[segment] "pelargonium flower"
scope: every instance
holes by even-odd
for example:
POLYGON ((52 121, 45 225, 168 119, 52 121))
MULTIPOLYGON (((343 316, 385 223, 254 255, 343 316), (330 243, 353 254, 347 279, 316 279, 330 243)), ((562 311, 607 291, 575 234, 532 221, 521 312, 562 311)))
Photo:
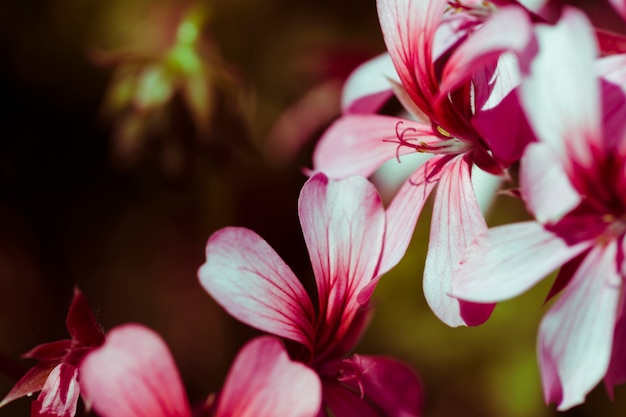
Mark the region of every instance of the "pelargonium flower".
MULTIPOLYGON (((157 333, 141 325, 135 324, 126 324, 113 329, 107 336, 105 343, 86 358, 80 367, 81 383, 87 404, 95 409, 102 417, 189 417, 193 415, 174 361, 165 343, 157 333)), ((244 346, 236 357, 220 394, 210 407, 212 417, 241 417, 253 415, 259 417, 315 417, 319 409, 321 398, 321 387, 315 374, 304 365, 290 360, 279 339, 266 336, 256 338, 244 346)))
POLYGON ((549 299, 562 292, 541 321, 537 347, 546 402, 557 402, 561 411, 583 402, 587 393, 603 378, 610 394, 615 384, 626 382, 626 315, 624 294, 626 231, 626 55, 617 55, 596 61, 598 51, 592 27, 581 11, 567 7, 556 26, 537 25, 539 50, 521 87, 523 105, 540 141, 529 145, 522 160, 520 179, 522 196, 536 220, 492 228, 475 241, 454 273, 452 295, 475 302, 494 302, 514 297, 529 288, 553 270, 562 267, 548 295, 549 299))
POLYGON ((31 412, 32 417, 38 416, 47 417, 53 416, 66 417, 74 417, 79 397, 81 392, 78 380, 79 374, 79 366, 84 357, 94 349, 102 344, 104 340, 104 332, 95 319, 84 296, 79 290, 75 288, 74 297, 69 309, 66 323, 67 329, 72 339, 47 343, 37 346, 23 356, 41 361, 27 372, 0 403, 0 407, 16 399, 41 391, 37 399, 32 403, 31 412))
MULTIPOLYGON (((431 153, 433 157, 416 169, 397 194, 388 211, 388 228, 400 245, 408 245, 420 213, 429 194, 439 184, 434 207, 429 248, 424 274, 424 291, 428 304, 438 317, 451 326, 480 324, 489 317, 494 305, 460 302, 449 296, 452 269, 469 243, 486 229, 486 224, 476 200, 471 180, 473 166, 504 177, 506 168, 519 159, 525 145, 534 138, 519 104, 517 93, 518 73, 516 57, 532 53, 532 23, 525 8, 515 5, 496 6, 493 2, 429 0, 379 0, 377 4, 381 26, 389 54, 400 82, 391 81, 392 88, 411 118, 402 118, 372 114, 354 113, 376 109, 385 98, 384 91, 367 90, 369 96, 360 98, 351 89, 350 94, 357 105, 344 105, 348 111, 325 132, 315 151, 313 169, 336 178, 357 174, 369 176, 384 162, 410 152, 431 153)), ((350 88, 358 88, 361 83, 354 83, 350 88)))
POLYGON ((330 181, 320 172, 308 180, 303 187, 299 199, 299 215, 317 286, 317 309, 301 283, 277 253, 257 234, 245 228, 230 227, 217 231, 209 238, 206 249, 206 261, 199 270, 200 282, 213 298, 236 318, 249 325, 292 341, 292 355, 316 371, 321 381, 323 394, 323 408, 320 415, 327 415, 327 408, 337 417, 354 416, 416 416, 420 414, 421 392, 417 378, 407 366, 390 358, 360 355, 346 356, 362 335, 370 314, 369 302, 379 277, 397 263, 404 252, 386 232, 385 212, 375 187, 362 177, 351 177, 341 181, 330 181))

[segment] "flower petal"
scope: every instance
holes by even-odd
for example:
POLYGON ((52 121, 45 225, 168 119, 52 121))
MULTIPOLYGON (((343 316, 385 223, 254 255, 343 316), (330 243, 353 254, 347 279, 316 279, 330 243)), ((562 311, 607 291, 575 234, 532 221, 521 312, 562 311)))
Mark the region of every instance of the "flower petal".
POLYGON ((612 241, 607 245, 599 245, 593 248, 584 260, 564 292, 542 320, 539 331, 538 350, 545 398, 547 402, 557 402, 559 410, 563 411, 584 402, 586 394, 601 380, 607 371, 610 358, 622 280, 617 271, 615 262, 616 250, 616 241, 612 241))
POLYGON ((603 138, 605 142, 605 149, 612 153, 616 152, 623 157, 626 156, 626 142, 624 139, 626 131, 626 54, 621 54, 612 56, 605 57, 596 61, 596 65, 598 72, 601 77, 601 86, 602 108, 604 117, 603 122, 603 138))
POLYGON ((503 53, 498 59, 497 63, 485 66, 473 73, 472 78, 473 85, 475 113, 471 120, 471 124, 475 128, 486 143, 501 166, 506 167, 519 160, 526 145, 534 139, 534 134, 521 107, 517 88, 520 82, 520 76, 516 57, 510 53, 503 53))
POLYGON ((342 113, 346 114, 350 113, 354 114, 359 113, 376 113, 393 95, 389 79, 399 79, 389 55, 385 53, 366 62, 355 69, 346 81, 343 88, 341 104, 342 113))
MULTIPOLYGON (((590 24, 582 11, 566 7, 563 11, 562 16, 557 25, 553 26, 536 24, 536 34, 539 45, 538 52, 530 64, 530 72, 521 85, 521 101, 531 124, 539 139, 552 144, 560 155, 568 154, 584 167, 589 167, 593 161, 589 147, 593 144, 600 146, 599 84, 595 75, 594 60, 597 54, 594 33, 590 24)), ((527 63, 522 63, 523 70, 527 63)))
POLYGON ((448 2, 441 0, 377 0, 377 7, 381 26, 387 48, 402 83, 413 100, 421 110, 430 109, 438 84, 433 67, 433 48, 436 32, 448 2))
POLYGON ((528 209, 540 223, 556 222, 581 203, 582 198, 572 185, 558 154, 548 143, 533 143, 528 146, 521 161, 520 178, 521 193, 528 209))
POLYGON ((626 20, 626 1, 624 0, 609 0, 609 2, 620 15, 622 19, 626 20))
POLYGON ((454 52, 446 64, 442 76, 442 80, 440 88, 440 94, 447 97, 448 93, 455 89, 462 83, 468 80, 471 74, 482 66, 497 61, 499 55, 505 52, 512 52, 523 54, 532 39, 533 32, 531 23, 527 13, 521 7, 513 6, 506 6, 499 9, 477 30, 472 33, 454 52))
POLYGON ((349 359, 343 361, 342 371, 340 379, 342 383, 361 395, 363 399, 373 406, 381 417, 390 416, 419 417, 421 413, 423 398, 420 382, 411 368, 404 364, 394 359, 384 357, 355 355, 349 359))
POLYGON ((51 371, 37 399, 31 404, 31 416, 52 417, 52 416, 65 417, 73 417, 76 412, 77 404, 80 393, 78 381, 78 368, 67 364, 61 363, 51 371))
POLYGON ((377 283, 381 276, 395 266, 403 257, 412 239, 415 227, 423 207, 431 192, 440 179, 443 168, 451 157, 443 155, 432 157, 416 169, 402 186, 387 209, 387 224, 383 254, 381 260, 378 275, 359 295, 358 302, 364 305, 371 297, 377 283))
POLYGON ((135 324, 127 324, 115 328, 107 335, 105 343, 85 357, 80 368, 81 385, 86 402, 104 417, 190 417, 191 414, 187 398, 174 361, 164 341, 153 331, 143 326, 135 324))
MULTIPOLYGON (((348 417, 384 417, 380 412, 362 398, 358 392, 354 392, 339 384, 333 383, 325 383, 323 386, 323 397, 324 405, 331 411, 333 416, 348 417)), ((327 413, 323 413, 319 417, 330 415, 327 413)))
POLYGON ((477 236, 486 232, 487 226, 475 196, 471 179, 471 166, 465 156, 461 155, 452 160, 443 170, 433 209, 429 247, 424 272, 424 294, 431 309, 442 321, 450 326, 471 325, 481 324, 489 317, 494 306, 462 302, 450 296, 453 269, 460 261, 463 254, 477 236))
POLYGON ((626 382, 626 355, 623 354, 626 350, 626 307, 624 297, 623 293, 620 305, 620 310, 617 321, 615 325, 611 358, 604 380, 606 389, 612 400, 614 397, 614 386, 626 382))
POLYGON ((2 407, 10 402, 38 391, 42 390, 52 370, 58 366, 58 362, 41 362, 36 365, 27 372, 15 385, 0 403, 0 407, 2 407))
POLYGON ((593 240, 584 240, 578 243, 569 244, 563 237, 556 233, 548 230, 538 223, 530 221, 491 228, 475 240, 466 252, 460 264, 453 273, 452 295, 460 299, 478 302, 493 302, 509 299, 527 290, 555 269, 581 253, 592 245, 593 240))
POLYGON ((412 135, 423 136, 425 141, 430 138, 437 140, 433 135, 431 124, 424 124, 394 117, 377 115, 344 115, 332 124, 325 132, 316 147, 313 157, 313 169, 317 172, 323 172, 331 178, 342 178, 352 175, 370 176, 373 172, 385 162, 399 155, 415 152, 412 148, 399 145, 399 130, 409 129, 412 135))
POLYGON ((313 417, 317 415, 321 405, 321 382, 316 373, 301 363, 291 361, 286 351, 278 339, 267 336, 255 338, 243 347, 237 356, 226 379, 214 417, 246 416, 265 417, 313 417))
POLYGON ((318 328, 318 346, 339 342, 346 333, 360 306, 357 300, 357 295, 376 275, 382 251, 383 239, 385 231, 385 212, 380 198, 374 186, 363 177, 351 177, 338 181, 332 181, 322 174, 317 174, 306 182, 302 189, 299 200, 299 215, 304 236, 311 260, 318 290, 319 308, 322 331, 318 328))
POLYGON ((102 328, 95 318, 89 306, 85 297, 79 289, 75 287, 73 300, 70 306, 66 322, 66 326, 69 333, 73 339, 78 341, 86 346, 93 347, 101 345, 104 341, 104 332, 102 328))
POLYGON ((290 269, 272 248, 262 238, 252 231, 244 228, 228 227, 216 232, 209 238, 206 249, 206 261, 198 272, 200 283, 213 298, 234 317, 247 324, 267 332, 299 342, 311 350, 315 312, 307 292, 290 269))

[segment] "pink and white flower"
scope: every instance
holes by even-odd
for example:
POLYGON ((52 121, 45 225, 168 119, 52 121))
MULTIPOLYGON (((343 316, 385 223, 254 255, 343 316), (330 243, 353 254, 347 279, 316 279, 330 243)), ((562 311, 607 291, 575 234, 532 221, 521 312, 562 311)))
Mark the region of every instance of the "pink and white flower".
POLYGON ((218 231, 211 236, 206 246, 206 261, 199 271, 199 278, 202 285, 229 313, 246 324, 295 342, 291 354, 317 372, 322 385, 324 407, 320 415, 326 415, 329 408, 335 416, 420 416, 421 392, 417 378, 408 367, 395 360, 382 357, 354 355, 345 358, 361 336, 371 313, 369 302, 379 277, 397 263, 404 251, 387 235, 385 212, 374 186, 364 178, 352 177, 339 181, 329 180, 321 173, 310 178, 302 188, 298 206, 302 229, 311 260, 317 288, 317 309, 299 280, 274 250, 257 234, 245 228, 229 227, 218 231))
MULTIPOLYGON (((364 83, 353 82, 346 91, 354 103, 343 105, 347 112, 325 132, 315 151, 313 168, 337 179, 356 174, 370 176, 383 162, 411 152, 430 153, 433 157, 416 169, 397 194, 388 211, 388 229, 400 245, 408 245, 421 210, 434 187, 438 184, 428 253, 424 275, 424 292, 428 303, 436 315, 450 326, 476 325, 486 321, 494 306, 460 301, 449 296, 452 269, 469 243, 487 228, 475 196, 471 179, 473 166, 496 175, 506 176, 506 168, 519 159, 525 146, 534 138, 519 104, 516 88, 519 83, 517 57, 532 51, 532 23, 525 8, 514 5, 497 6, 492 2, 429 0, 378 0, 378 9, 382 31, 397 75, 389 77, 395 94, 411 117, 404 118, 362 113, 376 110, 386 96, 378 83, 361 98, 354 90, 364 83)), ((378 69, 384 62, 384 58, 379 58, 378 69)))
MULTIPOLYGON (((157 333, 141 325, 135 324, 126 324, 113 329, 107 336, 105 343, 86 358, 81 365, 81 384, 86 402, 104 417, 192 417, 192 412, 173 358, 166 345, 157 333)), ((304 365, 291 361, 279 340, 271 337, 260 337, 251 341, 241 349, 234 362, 221 392, 211 407, 211 415, 215 417, 241 417, 253 415, 259 417, 315 417, 320 407, 321 389, 317 376, 304 365)))
POLYGON ((104 340, 104 332, 95 319, 84 296, 79 290, 75 289, 73 301, 70 306, 66 322, 66 327, 72 339, 56 341, 37 346, 25 354, 25 358, 41 361, 27 372, 0 403, 0 407, 16 399, 41 391, 37 399, 31 404, 31 417, 41 416, 46 417, 56 416, 61 417, 71 417, 75 415, 78 401, 81 391, 79 381, 79 366, 84 357, 94 349, 102 344, 104 340))
POLYGON ((557 26, 538 25, 536 29, 539 50, 521 87, 523 105, 540 142, 529 145, 522 160, 521 194, 537 220, 493 228, 479 237, 471 246, 453 276, 452 295, 473 302, 495 302, 513 297, 525 291, 553 270, 562 267, 547 298, 562 292, 541 321, 537 346, 546 402, 557 402, 560 411, 584 402, 587 393, 603 378, 610 393, 616 384, 626 382, 626 315, 624 295, 626 231, 626 55, 617 55, 597 60, 598 48, 592 27, 582 12, 566 7, 557 26))

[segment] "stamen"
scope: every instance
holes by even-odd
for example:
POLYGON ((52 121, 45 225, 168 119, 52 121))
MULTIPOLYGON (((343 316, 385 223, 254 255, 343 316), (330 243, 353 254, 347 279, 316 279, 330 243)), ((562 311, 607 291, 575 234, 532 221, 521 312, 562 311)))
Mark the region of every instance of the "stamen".
POLYGON ((446 137, 450 138, 452 137, 450 133, 445 130, 444 128, 439 125, 437 125, 436 130, 441 134, 446 137))
POLYGON ((416 129, 410 127, 400 130, 404 122, 400 121, 395 126, 396 139, 383 139, 384 142, 394 142, 399 144, 396 150, 396 160, 400 163, 399 151, 402 146, 413 148, 417 152, 421 153, 442 154, 458 154, 463 153, 471 149, 471 144, 451 136, 446 130, 437 125, 437 131, 450 139, 431 142, 426 142, 422 140, 418 142, 410 142, 419 140, 416 138, 405 138, 406 134, 417 133, 416 129))

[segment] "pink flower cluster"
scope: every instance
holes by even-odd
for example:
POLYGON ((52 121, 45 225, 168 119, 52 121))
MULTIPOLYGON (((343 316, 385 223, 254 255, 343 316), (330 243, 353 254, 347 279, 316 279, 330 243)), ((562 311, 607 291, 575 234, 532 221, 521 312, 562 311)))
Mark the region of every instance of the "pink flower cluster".
MULTIPOLYGON (((26 355, 39 360, 0 405, 40 390, 31 415, 73 417, 79 396, 100 415, 107 417, 212 415, 220 417, 265 416, 409 417, 421 415, 422 394, 418 378, 407 365, 392 358, 352 354, 373 313, 371 301, 378 280, 404 257, 426 199, 435 193, 429 245, 423 279, 425 297, 434 314, 449 326, 479 325, 488 320, 497 302, 522 293, 553 271, 560 270, 547 298, 557 297, 540 324, 537 348, 545 399, 563 411, 585 401, 586 394, 603 379, 610 394, 616 384, 626 382, 626 237, 626 53, 626 38, 594 27, 582 11, 570 6, 558 7, 545 1, 411 0, 377 0, 378 14, 388 53, 360 67, 345 84, 343 114, 326 130, 314 151, 312 173, 299 194, 298 213, 316 284, 316 294, 312 295, 268 243, 251 230, 233 226, 217 231, 207 240, 206 261, 198 271, 200 284, 231 316, 267 334, 246 343, 237 356, 221 391, 201 407, 191 409, 173 360, 161 337, 137 323, 120 326, 105 335, 94 319, 81 293, 77 292, 66 323, 72 339, 38 346, 26 355), (535 220, 488 229, 477 199, 472 175, 477 169, 520 185, 510 193, 523 200, 535 220), (374 185, 366 179, 385 162, 415 152, 433 155, 412 173, 385 209, 374 185), (382 105, 395 97, 406 111, 401 116, 381 114, 382 105)), ((616 12, 626 19, 626 1, 612 0, 616 12)))
MULTIPOLYGON (((520 294, 553 271, 561 268, 548 298, 561 293, 541 322, 537 347, 546 402, 556 402, 561 411, 583 402, 587 393, 603 378, 610 393, 615 385, 626 381, 626 318, 623 282, 626 275, 626 59, 623 37, 594 27, 582 11, 569 6, 560 8, 546 2, 377 0, 378 10, 388 54, 362 67, 346 85, 344 114, 329 128, 319 142, 314 155, 314 169, 337 179, 357 174, 369 176, 385 161, 415 151, 434 155, 410 176, 388 207, 388 231, 406 246, 426 199, 437 184, 423 285, 427 302, 438 317, 450 326, 477 325, 488 319, 496 303, 520 294), (518 173, 519 189, 515 190, 536 220, 488 229, 476 200, 471 171, 476 168, 510 180, 512 168, 518 173), (375 114, 393 93, 407 112, 402 118, 375 114)), ((626 2, 616 0, 611 2, 621 16, 626 18, 626 2)))

